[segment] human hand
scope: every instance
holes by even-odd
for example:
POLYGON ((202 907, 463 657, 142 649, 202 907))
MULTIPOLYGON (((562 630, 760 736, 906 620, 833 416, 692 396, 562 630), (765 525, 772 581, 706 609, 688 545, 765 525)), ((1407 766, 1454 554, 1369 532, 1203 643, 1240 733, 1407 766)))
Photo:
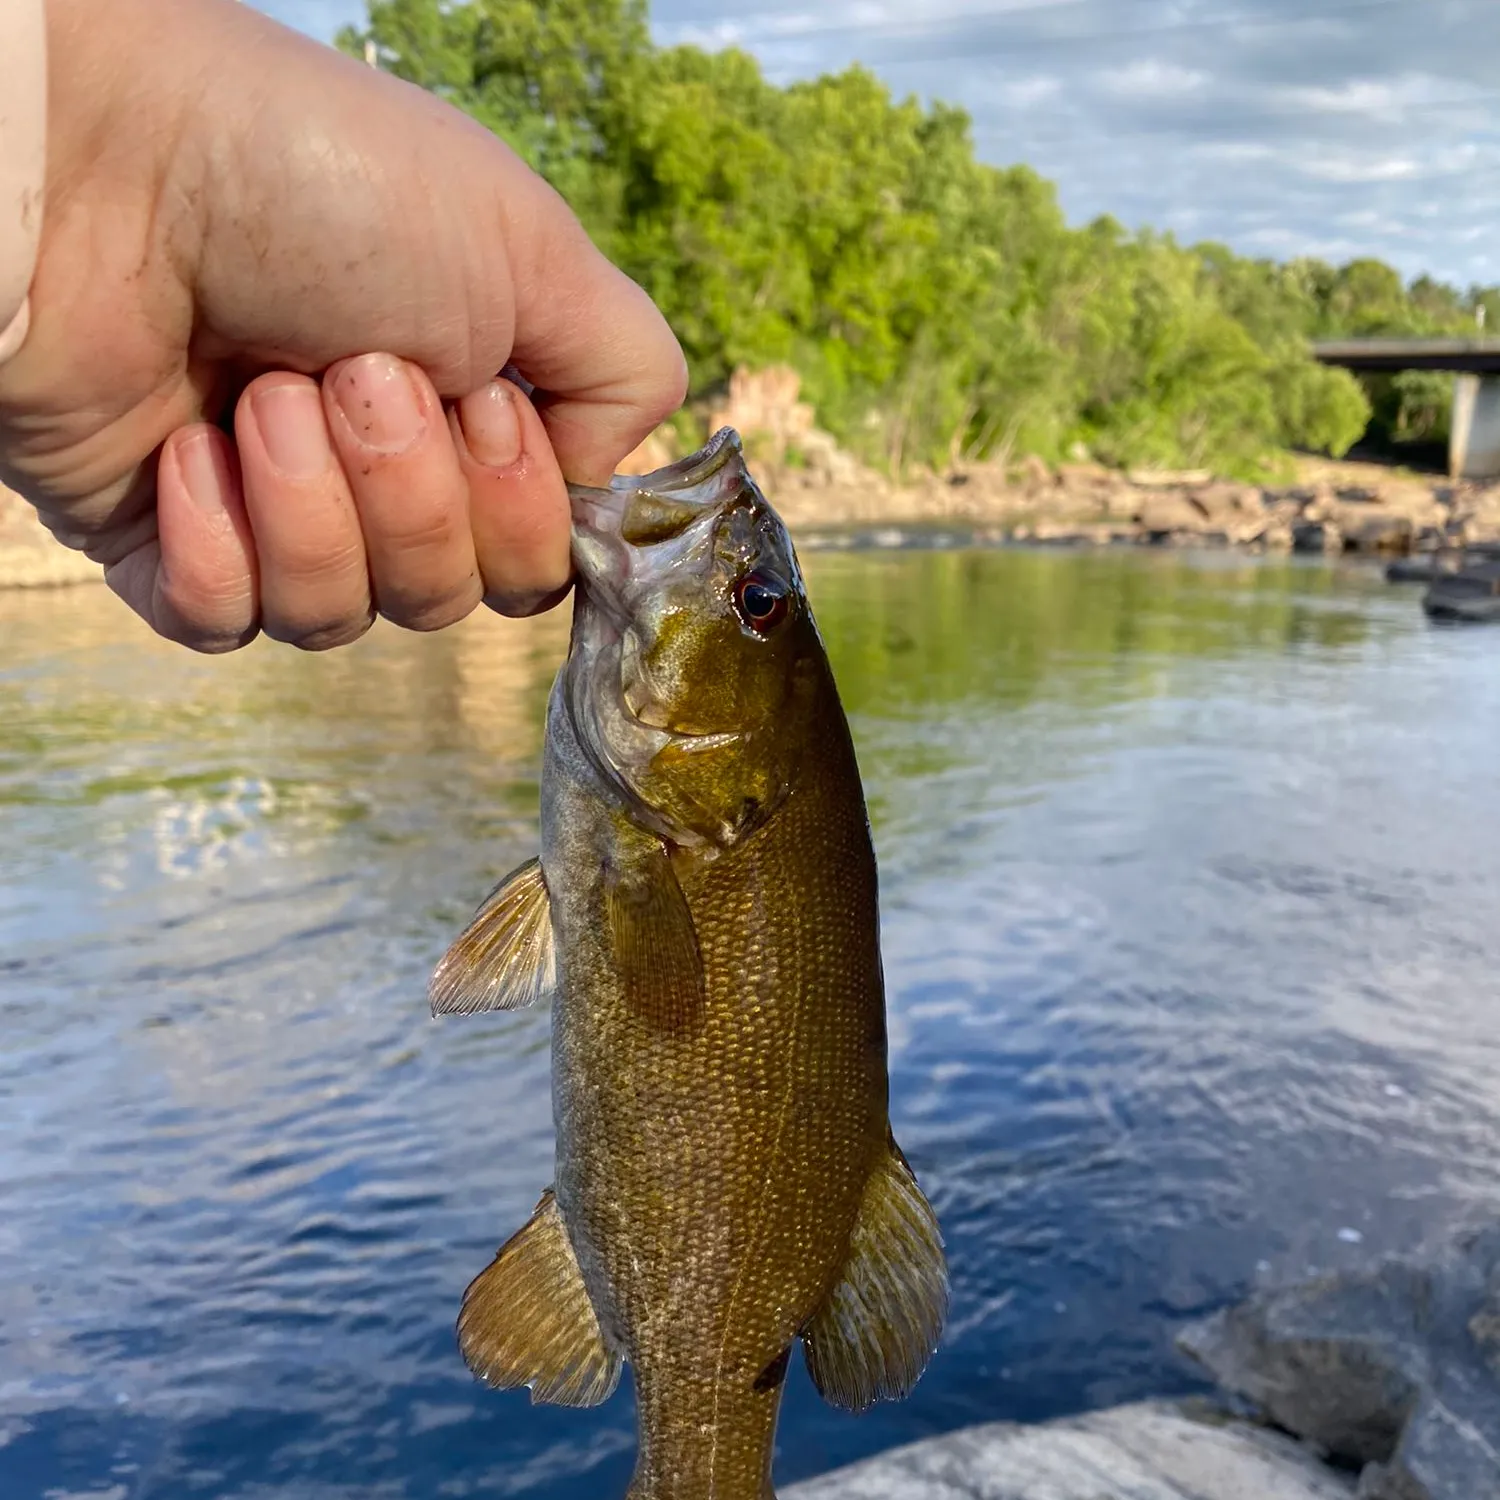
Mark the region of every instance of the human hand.
POLYGON ((509 613, 525 613, 561 598, 569 578, 566 478, 599 484, 684 394, 682 353, 651 301, 595 249, 560 198, 495 137, 437 98, 291 33, 234 0, 48 0, 49 83, 47 191, 26 342, 0 369, 0 474, 32 501, 56 536, 104 564, 109 584, 161 634, 206 651, 233 650, 260 631, 314 650, 354 640, 378 613, 412 629, 434 629, 459 619, 483 599, 509 613), (495 373, 509 364, 542 393, 537 402, 495 373))

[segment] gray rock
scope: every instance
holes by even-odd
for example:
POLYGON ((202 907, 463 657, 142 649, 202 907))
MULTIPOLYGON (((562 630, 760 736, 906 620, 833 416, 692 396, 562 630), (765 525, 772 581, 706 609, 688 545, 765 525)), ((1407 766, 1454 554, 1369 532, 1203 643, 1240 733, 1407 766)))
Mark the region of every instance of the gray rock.
POLYGON ((1367 1500, 1500 1500, 1500 1225, 1466 1234, 1440 1252, 1405 1260, 1390 1260, 1369 1271, 1335 1273, 1299 1286, 1256 1293, 1244 1303, 1185 1329, 1178 1343, 1224 1387, 1256 1404, 1276 1424, 1349 1463, 1364 1466, 1358 1493, 1367 1500))
POLYGON ((1239 1422, 1195 1420, 1177 1403, 1140 1403, 1040 1425, 989 1423, 901 1448, 782 1491, 782 1500, 1349 1500, 1356 1494, 1353 1479, 1323 1465, 1303 1446, 1279 1434, 1239 1422))

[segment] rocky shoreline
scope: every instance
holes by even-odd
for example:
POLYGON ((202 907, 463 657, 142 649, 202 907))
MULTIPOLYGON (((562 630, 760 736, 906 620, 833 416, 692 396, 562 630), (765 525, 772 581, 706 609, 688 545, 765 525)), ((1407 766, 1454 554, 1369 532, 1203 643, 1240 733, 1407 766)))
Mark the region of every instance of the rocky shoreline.
POLYGON ((768 466, 765 488, 794 532, 821 532, 862 527, 960 524, 984 531, 989 540, 1088 546, 1137 545, 1235 548, 1248 551, 1401 556, 1448 546, 1500 541, 1500 486, 1403 475, 1367 465, 1304 461, 1296 482, 1283 486, 1257 486, 1199 474, 1124 473, 1087 462, 1051 467, 1034 458, 1015 468, 980 466, 898 487, 874 473, 858 471, 843 455, 829 455, 825 462, 768 466))
POLYGON ((1221 1401, 1141 1402, 1039 1425, 989 1423, 907 1446, 789 1488, 785 1500, 1338 1500, 1500 1500, 1500 1224, 1468 1231, 1418 1254, 1252 1294, 1244 1302, 1182 1329, 1178 1345, 1220 1385, 1221 1401))
MULTIPOLYGON (((1050 467, 1035 458, 1016 466, 977 466, 944 476, 929 474, 901 486, 861 466, 834 446, 806 433, 795 464, 770 460, 758 465, 764 487, 795 534, 808 545, 846 545, 887 528, 918 534, 941 526, 958 527, 976 540, 993 543, 1093 546, 1221 547, 1256 552, 1401 556, 1467 544, 1500 542, 1500 485, 1417 477, 1365 465, 1305 460, 1295 484, 1267 488, 1198 474, 1123 473, 1087 462, 1050 467)), ((85 557, 57 544, 21 498, 0 487, 0 588, 41 587, 100 581, 103 571, 85 557)), ((646 470, 666 457, 638 449, 635 461, 646 470)))

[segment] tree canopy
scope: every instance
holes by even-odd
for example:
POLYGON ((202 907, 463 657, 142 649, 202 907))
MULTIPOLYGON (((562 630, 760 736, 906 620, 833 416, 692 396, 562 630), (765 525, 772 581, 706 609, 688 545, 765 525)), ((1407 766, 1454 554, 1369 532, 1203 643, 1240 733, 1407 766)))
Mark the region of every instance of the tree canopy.
POLYGON ((778 88, 744 51, 655 46, 642 0, 370 0, 368 27, 341 32, 340 46, 445 97, 501 136, 566 197, 602 249, 656 299, 688 353, 695 395, 716 390, 736 365, 793 364, 822 424, 853 449, 895 466, 1032 452, 1054 459, 1082 446, 1106 462, 1198 467, 1258 476, 1288 447, 1343 454, 1371 424, 1394 438, 1437 435, 1447 422, 1447 381, 1421 374, 1365 382, 1312 361, 1308 340, 1324 335, 1472 330, 1479 304, 1500 315, 1500 293, 1455 290, 1423 277, 1407 286, 1392 268, 1365 258, 1336 269, 1313 259, 1280 264, 1103 220, 1068 226, 1051 185, 1025 166, 993 167, 976 159, 968 116, 950 105, 897 98, 863 67, 778 88))

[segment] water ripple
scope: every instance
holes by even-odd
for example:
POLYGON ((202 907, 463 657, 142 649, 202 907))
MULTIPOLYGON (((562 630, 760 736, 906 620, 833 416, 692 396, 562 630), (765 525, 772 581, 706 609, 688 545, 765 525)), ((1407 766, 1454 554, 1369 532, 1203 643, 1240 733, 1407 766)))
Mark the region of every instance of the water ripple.
MULTIPOLYGON (((1268 1277, 1357 1262, 1500 1204, 1500 1035, 1493 1018, 1500 808, 1491 767, 1500 696, 1493 634, 1426 630, 1411 599, 1357 573, 1243 560, 948 552, 809 558, 809 578, 860 744, 882 863, 896 1130, 941 1213, 954 1273, 954 1310, 941 1355, 911 1401, 858 1420, 823 1407, 794 1363, 779 1441, 785 1480, 972 1420, 1038 1418, 1195 1385, 1170 1344, 1176 1326, 1268 1277)), ((629 1383, 597 1412, 557 1411, 480 1390, 457 1359, 452 1326, 461 1289, 529 1212, 552 1173, 547 1016, 527 1013, 437 1024, 425 1012, 426 973, 482 894, 534 847, 540 716, 567 622, 474 620, 433 638, 378 629, 351 651, 304 659, 265 645, 213 662, 120 636, 117 606, 100 596, 0 597, 0 810, 9 858, 0 889, 0 1099, 10 1124, 0 1157, 0 1495, 121 1500, 426 1500, 439 1496, 622 1493, 632 1458, 629 1383)))

